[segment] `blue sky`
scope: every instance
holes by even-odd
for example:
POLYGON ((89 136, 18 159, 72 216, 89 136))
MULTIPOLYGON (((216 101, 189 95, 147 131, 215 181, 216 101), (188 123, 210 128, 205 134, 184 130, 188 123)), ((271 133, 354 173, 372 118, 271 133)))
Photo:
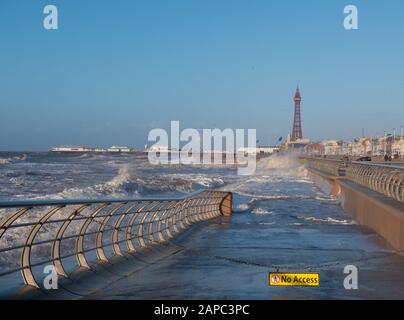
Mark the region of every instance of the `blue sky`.
POLYGON ((404 2, 400 0, 379 1, 267 0, 146 0, 103 0, 55 0, 49 1, 0 0, 0 150, 45 150, 52 146, 64 144, 144 146, 149 130, 158 127, 167 128, 171 120, 180 120, 182 128, 256 128, 258 138, 262 144, 274 144, 279 136, 285 136, 291 131, 293 112, 293 95, 297 84, 301 86, 303 135, 313 140, 329 138, 348 139, 360 136, 363 128, 366 134, 377 135, 404 124, 404 2), (48 31, 43 28, 43 7, 48 4, 56 4, 59 11, 59 30, 48 31), (343 28, 343 7, 350 3, 359 8, 359 30, 347 31, 343 28))

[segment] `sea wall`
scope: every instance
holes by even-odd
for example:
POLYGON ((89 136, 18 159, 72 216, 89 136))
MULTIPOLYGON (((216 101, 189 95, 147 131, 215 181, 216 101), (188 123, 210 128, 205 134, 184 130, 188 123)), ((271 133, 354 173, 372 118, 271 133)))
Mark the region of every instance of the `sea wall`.
POLYGON ((327 191, 334 196, 338 196, 341 200, 341 205, 344 211, 348 213, 361 225, 368 227, 376 232, 384 238, 396 250, 404 250, 404 204, 377 192, 371 190, 343 177, 331 175, 312 168, 308 168, 310 175, 315 182, 326 186, 327 191))

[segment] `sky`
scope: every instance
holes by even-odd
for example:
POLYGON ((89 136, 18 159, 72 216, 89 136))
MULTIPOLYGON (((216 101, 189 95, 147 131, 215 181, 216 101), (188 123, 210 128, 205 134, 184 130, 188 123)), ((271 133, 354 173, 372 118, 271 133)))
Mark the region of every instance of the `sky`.
POLYGON ((170 120, 180 120, 180 128, 232 128, 257 129, 259 144, 274 144, 280 136, 285 137, 292 130, 294 90, 300 85, 302 97, 302 119, 303 135, 311 140, 330 139, 350 139, 363 135, 380 135, 404 125, 404 1, 300 0, 97 0, 0 0, 0 150, 45 150, 58 145, 108 146, 113 145, 144 146, 151 128, 169 128, 170 120), (47 30, 43 27, 44 7, 50 3, 58 7, 59 30, 47 30), (347 31, 343 26, 345 5, 356 4, 359 14, 359 29, 347 31))

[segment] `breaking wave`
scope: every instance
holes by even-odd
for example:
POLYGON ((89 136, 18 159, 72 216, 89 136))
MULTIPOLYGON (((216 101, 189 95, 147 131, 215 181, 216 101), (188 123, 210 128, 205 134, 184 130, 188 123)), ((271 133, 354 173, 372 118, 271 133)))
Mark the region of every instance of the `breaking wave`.
POLYGON ((27 159, 27 155, 26 154, 22 154, 22 155, 6 158, 0 158, 0 164, 8 164, 13 163, 19 161, 25 161, 27 159))
MULTIPOLYGON (((65 188, 60 192, 31 197, 29 198, 40 200, 46 199, 91 198, 103 197, 107 196, 116 198, 121 197, 135 197, 147 195, 152 195, 164 193, 188 193, 206 188, 216 188, 224 185, 225 183, 223 179, 219 177, 211 177, 201 174, 181 174, 143 175, 137 172, 135 168, 129 164, 119 165, 118 173, 108 181, 94 184, 89 186, 77 186, 65 188)), ((11 178, 10 182, 21 185, 24 184, 24 179, 20 178, 11 178)), ((30 171, 30 175, 35 175, 48 176, 49 174, 34 173, 30 171)), ((64 179, 71 181, 68 177, 64 179)))

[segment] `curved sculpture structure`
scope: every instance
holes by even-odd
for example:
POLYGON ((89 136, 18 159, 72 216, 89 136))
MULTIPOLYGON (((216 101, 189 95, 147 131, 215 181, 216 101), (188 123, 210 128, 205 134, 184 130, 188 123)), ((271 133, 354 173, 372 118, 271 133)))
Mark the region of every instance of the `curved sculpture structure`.
POLYGON ((96 252, 97 263, 109 263, 109 258, 105 248, 110 248, 113 255, 121 255, 144 249, 149 246, 164 242, 172 238, 193 223, 210 219, 223 215, 231 215, 232 198, 231 193, 219 191, 202 191, 185 198, 138 199, 78 200, 44 201, 13 201, 0 203, 0 217, 4 217, 0 222, 0 245, 5 239, 6 245, 0 246, 0 254, 4 257, 11 257, 20 252, 20 262, 18 267, 12 267, 0 272, 0 277, 21 271, 24 283, 27 285, 40 288, 33 272, 34 267, 47 264, 53 264, 59 276, 68 277, 63 261, 70 257, 76 257, 78 267, 91 268, 87 257, 90 252, 96 252), (50 246, 50 255, 46 256, 42 253, 34 257, 34 248, 50 246), (63 246, 67 242, 67 250, 63 253, 63 246), (13 245, 6 246, 10 239, 13 245))

